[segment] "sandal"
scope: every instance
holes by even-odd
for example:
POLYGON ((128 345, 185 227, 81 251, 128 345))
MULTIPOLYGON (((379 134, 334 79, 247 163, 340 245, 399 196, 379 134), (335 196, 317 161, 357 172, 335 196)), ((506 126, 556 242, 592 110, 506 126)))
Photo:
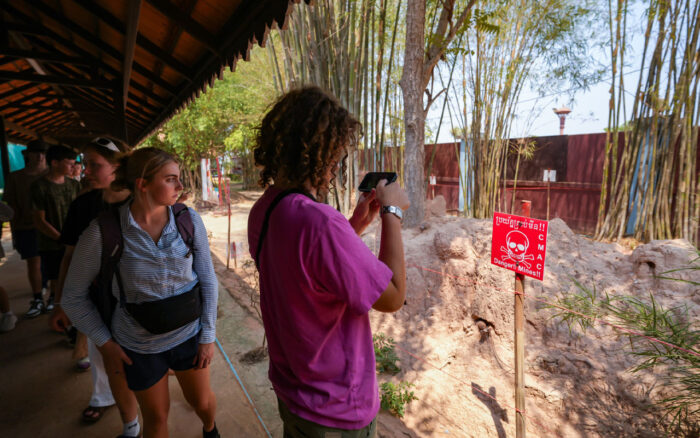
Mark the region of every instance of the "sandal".
POLYGON ((107 406, 97 407, 89 406, 83 410, 82 414, 82 418, 83 422, 91 424, 95 423, 101 419, 105 410, 112 406, 107 406))

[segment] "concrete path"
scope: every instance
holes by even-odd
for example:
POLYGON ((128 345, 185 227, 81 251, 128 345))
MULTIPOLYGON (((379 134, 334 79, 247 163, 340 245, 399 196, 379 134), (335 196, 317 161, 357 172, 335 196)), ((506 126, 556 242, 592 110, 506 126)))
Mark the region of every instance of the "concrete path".
MULTIPOLYGON (((118 436, 121 431, 121 422, 116 408, 109 408, 97 424, 84 425, 80 419, 81 411, 87 406, 91 392, 91 373, 77 371, 64 335, 53 332, 48 327, 46 314, 31 320, 22 319, 31 298, 26 275, 26 267, 10 244, 8 228, 3 231, 2 244, 8 256, 0 262, 0 285, 6 289, 10 297, 11 308, 19 318, 16 328, 9 333, 0 333, 0 437, 81 437, 90 438, 118 436)), ((253 365, 241 365, 237 357, 262 343, 262 328, 230 297, 225 288, 220 287, 219 322, 217 329, 222 346, 243 381, 268 428, 274 436, 281 436, 274 396, 266 377, 267 361, 253 365)), ((228 362, 218 349, 212 364, 212 386, 217 397, 217 423, 223 437, 263 437, 267 436, 255 412, 240 387, 228 362)), ((170 377, 171 406, 169 420, 170 437, 201 437, 201 423, 184 399, 176 378, 170 377)))

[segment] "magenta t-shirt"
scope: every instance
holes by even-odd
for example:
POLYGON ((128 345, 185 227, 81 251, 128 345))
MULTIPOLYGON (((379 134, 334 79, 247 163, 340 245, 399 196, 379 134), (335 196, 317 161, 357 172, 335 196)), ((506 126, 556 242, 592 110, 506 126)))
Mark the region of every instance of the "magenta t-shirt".
MULTIPOLYGON (((301 194, 290 194, 277 205, 272 214, 260 257, 261 312, 267 337, 270 360, 269 376, 278 397, 298 416, 325 426, 346 429, 359 429, 368 425, 378 412, 379 402, 374 353, 368 312, 392 279, 392 271, 372 253, 355 232, 345 217, 329 205, 318 203, 301 194)), ((266 210, 280 190, 270 187, 254 205, 249 215, 248 234, 250 253, 254 258, 266 210)))

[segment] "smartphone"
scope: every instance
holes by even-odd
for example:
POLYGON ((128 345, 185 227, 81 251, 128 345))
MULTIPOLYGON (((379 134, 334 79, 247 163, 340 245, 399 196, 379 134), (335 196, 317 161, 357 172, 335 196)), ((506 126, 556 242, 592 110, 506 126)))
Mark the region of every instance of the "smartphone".
POLYGON ((371 192, 371 190, 375 188, 379 181, 386 178, 388 184, 395 182, 397 179, 397 173, 393 172, 368 172, 365 176, 359 186, 358 190, 361 192, 371 192))

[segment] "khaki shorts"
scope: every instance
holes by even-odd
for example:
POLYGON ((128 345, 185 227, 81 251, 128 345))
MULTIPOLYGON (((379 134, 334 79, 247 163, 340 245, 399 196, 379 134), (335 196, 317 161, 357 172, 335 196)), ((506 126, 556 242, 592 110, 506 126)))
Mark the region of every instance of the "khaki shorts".
POLYGON ((278 406, 281 418, 284 425, 284 438, 376 438, 376 427, 377 421, 376 417, 372 420, 370 424, 363 428, 358 430, 348 430, 329 427, 324 426, 302 418, 289 411, 287 407, 282 401, 278 399, 278 406))

